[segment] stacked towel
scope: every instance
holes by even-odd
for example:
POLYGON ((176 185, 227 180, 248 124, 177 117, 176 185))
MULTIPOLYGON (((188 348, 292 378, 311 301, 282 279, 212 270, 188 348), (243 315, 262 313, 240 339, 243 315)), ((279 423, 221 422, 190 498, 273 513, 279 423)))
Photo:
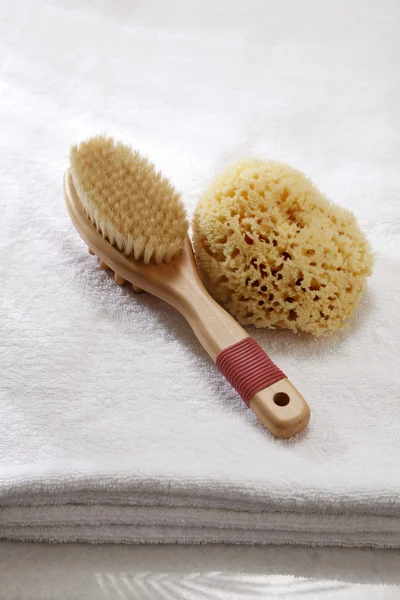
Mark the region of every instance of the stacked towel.
POLYGON ((3 45, 0 90, 1 221, 0 266, 0 537, 21 540, 83 541, 284 543, 400 546, 400 493, 399 356, 400 228, 398 203, 400 147, 396 57, 400 52, 395 4, 351 2, 337 11, 335 2, 313 4, 311 23, 308 3, 287 2, 287 20, 266 2, 229 3, 194 4, 173 0, 170 11, 151 12, 151 3, 90 4, 64 1, 57 6, 14 0, 0 26, 3 45), (266 431, 212 364, 181 316, 157 299, 116 286, 87 251, 70 222, 63 204, 61 185, 70 143, 104 131, 141 149, 181 188, 190 213, 210 177, 230 162, 251 154, 283 160, 305 172, 340 204, 355 211, 376 252, 375 270, 349 330, 332 338, 319 340, 282 331, 250 331, 301 391, 312 408, 312 419, 306 432, 288 441, 277 440, 266 431))

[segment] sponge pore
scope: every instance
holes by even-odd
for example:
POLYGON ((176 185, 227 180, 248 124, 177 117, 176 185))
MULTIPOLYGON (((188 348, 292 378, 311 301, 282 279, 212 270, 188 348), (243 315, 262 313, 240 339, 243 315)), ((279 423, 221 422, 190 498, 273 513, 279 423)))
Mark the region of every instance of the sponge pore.
POLYGON ((194 245, 199 268, 209 292, 243 325, 253 324, 257 327, 279 327, 321 335, 333 332, 344 326, 353 313, 365 284, 366 277, 371 274, 373 260, 368 242, 360 229, 352 213, 329 202, 305 175, 283 163, 258 159, 249 159, 230 167, 215 180, 199 201, 193 219, 194 245))
POLYGON ((71 148, 70 158, 72 178, 82 204, 92 222, 102 234, 106 238, 122 252, 146 263, 151 261, 156 263, 167 262, 179 253, 184 243, 188 228, 184 206, 178 193, 148 159, 133 151, 129 147, 110 138, 97 136, 71 148))

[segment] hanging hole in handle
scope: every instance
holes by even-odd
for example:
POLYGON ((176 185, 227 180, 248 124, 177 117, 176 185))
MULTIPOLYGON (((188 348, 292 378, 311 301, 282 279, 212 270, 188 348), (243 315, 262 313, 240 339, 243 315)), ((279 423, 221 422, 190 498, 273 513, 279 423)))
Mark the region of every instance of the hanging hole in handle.
POLYGON ((275 404, 282 407, 288 405, 290 401, 290 399, 289 395, 283 392, 278 392, 273 396, 273 400, 275 404))

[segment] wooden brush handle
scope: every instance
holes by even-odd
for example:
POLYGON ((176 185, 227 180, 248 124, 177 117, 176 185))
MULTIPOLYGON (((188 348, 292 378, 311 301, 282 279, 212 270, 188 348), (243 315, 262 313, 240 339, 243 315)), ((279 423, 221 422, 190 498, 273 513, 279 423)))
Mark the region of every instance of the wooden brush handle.
POLYGON ((282 438, 290 437, 305 428, 310 418, 310 408, 298 391, 272 361, 265 352, 247 333, 220 305, 215 302, 196 278, 186 278, 186 280, 186 293, 180 299, 178 309, 186 318, 200 342, 223 374, 239 393, 246 404, 250 407, 265 426, 276 436, 282 438))

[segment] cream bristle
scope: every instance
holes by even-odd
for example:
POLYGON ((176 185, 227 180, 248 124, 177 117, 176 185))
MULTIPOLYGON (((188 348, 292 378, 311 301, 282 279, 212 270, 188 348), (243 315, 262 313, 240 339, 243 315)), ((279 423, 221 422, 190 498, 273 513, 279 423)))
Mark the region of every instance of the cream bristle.
POLYGON ((149 160, 127 146, 104 136, 97 136, 71 148, 70 158, 72 178, 79 197, 90 219, 100 233, 122 252, 146 263, 153 262, 158 263, 167 262, 176 256, 182 248, 188 229, 188 225, 184 207, 179 194, 170 183, 154 166, 149 160))

